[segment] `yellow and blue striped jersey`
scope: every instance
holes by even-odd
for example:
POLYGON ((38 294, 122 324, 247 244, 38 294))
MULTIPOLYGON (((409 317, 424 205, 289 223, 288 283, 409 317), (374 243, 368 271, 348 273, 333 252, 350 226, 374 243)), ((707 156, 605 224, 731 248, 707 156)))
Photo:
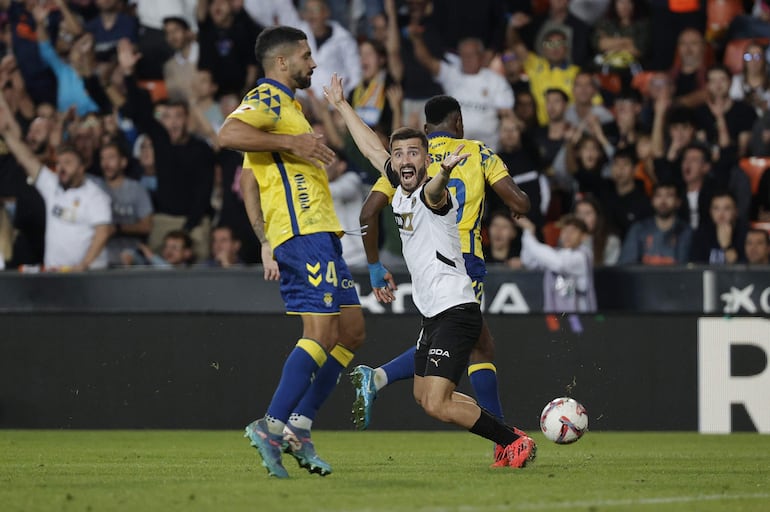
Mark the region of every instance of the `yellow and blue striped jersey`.
MULTIPOLYGON (((251 170, 259 185, 266 235, 273 249, 294 236, 323 232, 332 232, 341 237, 342 229, 334 210, 327 174, 321 162, 312 162, 286 152, 246 152, 244 156, 243 168, 251 170)), ((277 134, 296 134, 311 133, 312 129, 290 89, 278 82, 270 79, 260 79, 255 88, 248 92, 237 109, 228 116, 239 120, 262 131, 277 134)))
MULTIPOLYGON (((459 205, 457 220, 462 253, 471 254, 483 259, 483 249, 481 243, 481 219, 484 212, 485 184, 491 185, 508 176, 508 169, 500 158, 482 142, 474 140, 456 138, 447 132, 434 132, 428 136, 431 164, 427 171, 429 177, 437 174, 441 161, 461 144, 466 145, 462 151, 472 155, 453 169, 449 182, 448 187, 458 201, 459 205)), ((383 175, 374 185, 372 189, 383 193, 392 199, 396 190, 383 175)))

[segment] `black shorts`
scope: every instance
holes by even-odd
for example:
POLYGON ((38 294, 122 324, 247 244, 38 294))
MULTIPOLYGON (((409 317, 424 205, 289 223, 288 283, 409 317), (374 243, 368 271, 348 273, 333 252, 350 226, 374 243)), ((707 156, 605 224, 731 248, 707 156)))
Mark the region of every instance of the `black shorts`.
POLYGON ((482 326, 482 315, 478 303, 472 302, 453 307, 431 318, 424 318, 415 356, 415 374, 419 376, 438 376, 446 378, 458 385, 467 368, 470 354, 479 337, 482 326))

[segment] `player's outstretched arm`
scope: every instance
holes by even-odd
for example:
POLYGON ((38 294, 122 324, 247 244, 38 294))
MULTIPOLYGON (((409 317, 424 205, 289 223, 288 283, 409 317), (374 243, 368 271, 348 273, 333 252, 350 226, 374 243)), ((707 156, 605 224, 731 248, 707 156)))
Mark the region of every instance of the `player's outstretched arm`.
POLYGON ((440 164, 440 171, 425 185, 424 190, 427 203, 432 208, 440 208, 446 204, 447 200, 447 188, 451 173, 455 166, 470 156, 470 153, 460 153, 464 148, 464 144, 460 144, 451 154, 444 158, 440 164))
POLYGON ((324 87, 324 95, 329 103, 340 113, 354 141, 361 152, 370 162, 374 167, 384 174, 384 166, 390 156, 387 150, 383 146, 378 136, 363 122, 349 103, 345 100, 342 84, 342 78, 335 73, 332 77, 330 84, 324 87))

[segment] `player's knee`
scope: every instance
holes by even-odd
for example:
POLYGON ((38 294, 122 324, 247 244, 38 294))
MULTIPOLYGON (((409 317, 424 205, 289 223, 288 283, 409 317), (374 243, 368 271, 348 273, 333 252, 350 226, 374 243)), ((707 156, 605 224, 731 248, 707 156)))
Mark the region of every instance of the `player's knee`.
POLYGON ((449 415, 448 405, 446 401, 440 397, 426 396, 428 397, 423 397, 421 405, 426 413, 430 416, 443 422, 451 422, 449 415))
POLYGON ((484 330, 471 351, 470 361, 475 362, 493 362, 495 354, 495 346, 494 339, 488 330, 484 330))

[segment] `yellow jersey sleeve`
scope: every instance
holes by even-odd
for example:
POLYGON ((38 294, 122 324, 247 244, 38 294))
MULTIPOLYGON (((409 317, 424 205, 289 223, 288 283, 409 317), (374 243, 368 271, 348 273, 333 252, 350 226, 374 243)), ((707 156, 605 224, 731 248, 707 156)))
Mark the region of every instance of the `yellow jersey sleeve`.
POLYGON ((373 186, 372 185, 371 191, 374 191, 382 193, 388 197, 388 202, 391 203, 394 196, 396 190, 385 176, 380 176, 373 186))

